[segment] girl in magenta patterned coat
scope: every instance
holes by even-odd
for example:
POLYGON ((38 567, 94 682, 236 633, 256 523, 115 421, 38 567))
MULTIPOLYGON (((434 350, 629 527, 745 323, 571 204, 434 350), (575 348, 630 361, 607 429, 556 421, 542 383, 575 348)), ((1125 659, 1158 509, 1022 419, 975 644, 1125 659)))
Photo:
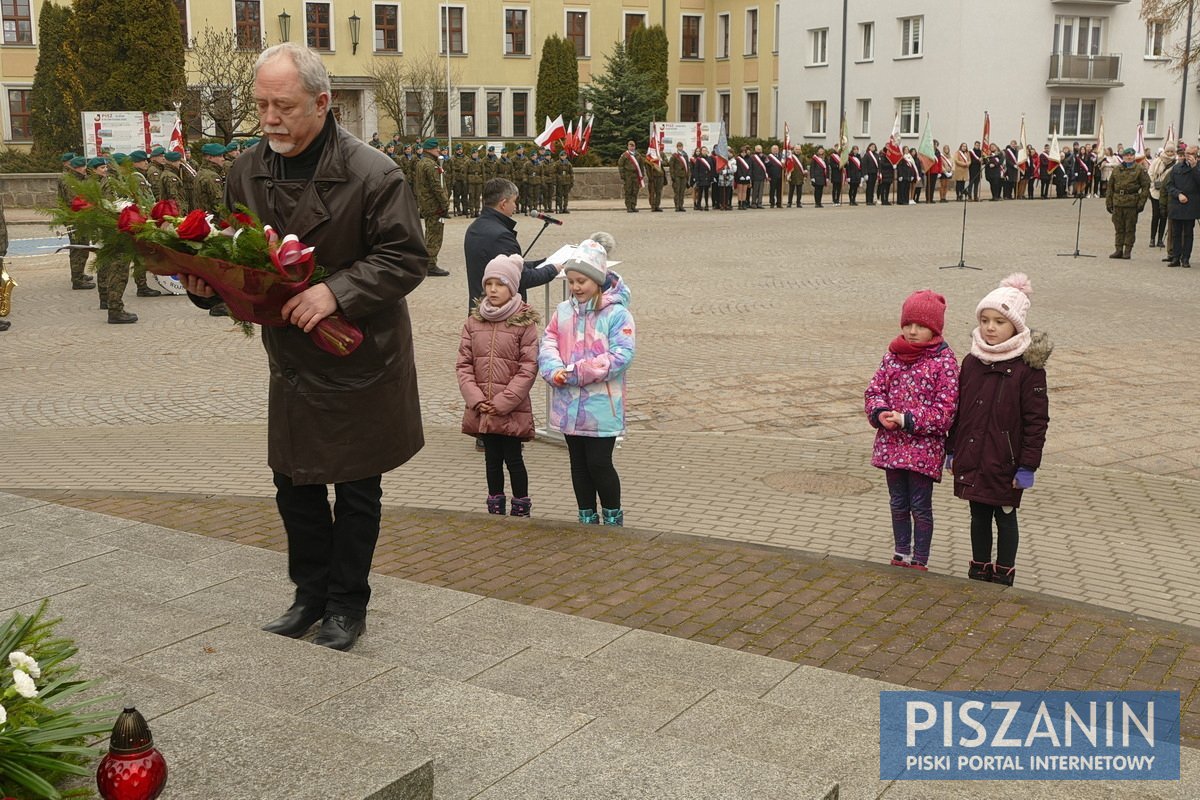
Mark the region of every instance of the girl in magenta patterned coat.
POLYGON ((877 429, 871 464, 885 470, 890 499, 894 544, 891 565, 927 570, 933 531, 932 484, 940 482, 945 452, 945 441, 954 419, 958 393, 957 357, 941 337, 946 304, 943 296, 926 289, 909 296, 902 306, 901 333, 891 343, 865 394, 865 411, 872 426, 877 429))

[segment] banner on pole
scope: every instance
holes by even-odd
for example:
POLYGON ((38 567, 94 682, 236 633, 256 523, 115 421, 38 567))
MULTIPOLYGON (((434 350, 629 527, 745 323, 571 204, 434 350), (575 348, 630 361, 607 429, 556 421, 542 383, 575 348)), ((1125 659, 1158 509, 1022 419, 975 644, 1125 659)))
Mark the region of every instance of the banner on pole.
POLYGON ((171 150, 171 138, 180 116, 174 111, 155 112, 117 111, 83 111, 81 117, 85 156, 90 158, 107 153, 120 152, 128 153, 134 150, 143 150, 147 152, 157 146, 171 150))

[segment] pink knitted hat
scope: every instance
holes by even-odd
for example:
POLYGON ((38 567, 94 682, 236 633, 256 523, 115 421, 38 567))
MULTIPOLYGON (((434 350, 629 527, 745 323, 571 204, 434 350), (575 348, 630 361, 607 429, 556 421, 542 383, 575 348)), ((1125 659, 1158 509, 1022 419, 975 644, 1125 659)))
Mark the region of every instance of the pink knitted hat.
POLYGON ((483 281, 484 285, 488 279, 497 279, 507 287, 514 295, 518 294, 520 281, 524 265, 523 257, 519 255, 502 255, 494 258, 488 263, 484 272, 483 281))
POLYGON ((937 335, 941 335, 943 330, 946 301, 943 296, 931 290, 926 289, 915 292, 906 299, 902 307, 901 322, 901 327, 914 323, 930 329, 937 335))
POLYGON ((1027 331, 1026 316, 1031 303, 1032 286, 1028 277, 1023 273, 1012 273, 1002 281, 999 288, 995 289, 983 298, 978 305, 975 313, 977 318, 981 311, 988 309, 997 311, 1007 318, 1015 327, 1017 334, 1027 331))

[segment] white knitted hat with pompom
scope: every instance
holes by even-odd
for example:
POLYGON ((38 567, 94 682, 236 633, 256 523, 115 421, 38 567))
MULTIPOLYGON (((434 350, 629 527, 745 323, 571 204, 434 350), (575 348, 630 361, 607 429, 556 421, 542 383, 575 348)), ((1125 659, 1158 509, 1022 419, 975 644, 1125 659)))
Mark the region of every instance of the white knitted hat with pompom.
POLYGON ((1028 277, 1023 273, 1013 273, 1004 279, 998 288, 992 291, 981 300, 976 309, 976 318, 985 309, 995 310, 1005 316, 1014 326, 1018 334, 1027 331, 1026 316, 1031 303, 1032 286, 1028 277))

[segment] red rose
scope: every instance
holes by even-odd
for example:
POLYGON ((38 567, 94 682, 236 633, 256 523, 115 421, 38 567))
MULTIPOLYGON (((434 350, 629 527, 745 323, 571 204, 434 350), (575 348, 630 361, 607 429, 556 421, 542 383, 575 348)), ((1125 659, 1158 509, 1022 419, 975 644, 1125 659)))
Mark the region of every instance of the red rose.
POLYGON ((120 213, 117 222, 117 228, 122 232, 131 234, 146 223, 146 219, 142 214, 138 206, 136 204, 125 207, 120 213))
POLYGON ((69 207, 72 212, 79 212, 91 208, 92 204, 80 196, 75 196, 70 202, 69 207))
POLYGON ((165 217, 176 217, 180 216, 181 211, 176 201, 168 199, 157 202, 153 207, 150 213, 151 218, 157 222, 162 222, 165 217))
POLYGON ((206 218, 206 212, 202 209, 198 209, 189 213, 177 227, 177 234, 180 239, 191 241, 200 241, 207 237, 212 229, 206 218))
POLYGON ((252 217, 247 214, 240 212, 233 212, 229 218, 228 223, 230 226, 245 227, 254 227, 255 223, 252 217))

